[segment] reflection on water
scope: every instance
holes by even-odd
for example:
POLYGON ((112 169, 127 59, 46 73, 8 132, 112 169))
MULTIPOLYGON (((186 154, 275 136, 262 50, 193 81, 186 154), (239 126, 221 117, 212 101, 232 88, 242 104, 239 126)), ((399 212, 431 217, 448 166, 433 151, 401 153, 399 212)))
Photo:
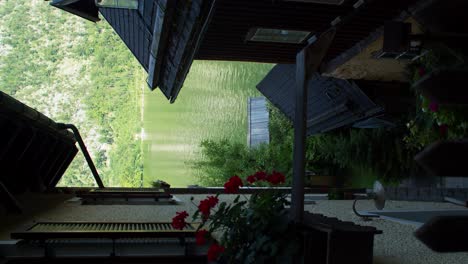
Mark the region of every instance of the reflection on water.
POLYGON ((227 138, 231 140, 246 143, 246 117, 247 97, 252 96, 258 96, 259 94, 255 87, 271 68, 271 64, 207 61, 194 61, 189 74, 176 102, 171 105, 165 98, 160 91, 146 91, 144 101, 144 127, 141 136, 144 140, 144 180, 147 187, 153 180, 160 179, 168 182, 173 186, 184 186, 197 183, 187 162, 196 158, 198 154, 198 145, 204 139, 227 138))

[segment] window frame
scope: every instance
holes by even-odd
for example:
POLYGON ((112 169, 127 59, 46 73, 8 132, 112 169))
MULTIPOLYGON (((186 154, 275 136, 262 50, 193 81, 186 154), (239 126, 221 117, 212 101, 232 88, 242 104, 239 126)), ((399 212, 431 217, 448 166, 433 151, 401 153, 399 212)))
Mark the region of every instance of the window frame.
POLYGON ((339 6, 343 4, 346 0, 282 0, 285 2, 299 2, 317 4, 330 5, 339 6))
POLYGON ((95 0, 95 5, 99 8, 115 8, 122 9, 139 10, 140 5, 141 5, 140 0, 99 0, 95 0), (126 3, 124 2, 131 3, 136 3, 137 5, 136 7, 122 6, 119 5, 119 3, 126 3), (106 4, 105 2, 107 1, 111 1, 114 3, 112 4, 106 4), (104 1, 104 4, 100 3, 103 1, 104 1))
MULTIPOLYGON (((305 43, 312 36, 314 32, 308 30, 290 29, 279 28, 257 27, 254 27, 250 28, 246 35, 245 40, 247 42, 269 43, 284 44, 294 44, 299 45, 305 43), (287 31, 291 31, 307 33, 301 40, 300 42, 292 41, 267 40, 255 40, 253 39, 259 30, 272 30, 287 31)), ((274 35, 271 36, 274 37, 274 35)))

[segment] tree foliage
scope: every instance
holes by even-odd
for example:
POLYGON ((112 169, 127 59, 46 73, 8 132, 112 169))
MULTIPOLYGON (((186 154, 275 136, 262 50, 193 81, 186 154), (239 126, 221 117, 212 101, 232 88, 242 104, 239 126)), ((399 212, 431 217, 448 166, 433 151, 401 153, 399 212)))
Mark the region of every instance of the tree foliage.
MULTIPOLYGON (((18 0, 18 1, 0 1, 0 85, 1 90, 30 106, 37 109, 58 122, 73 123, 78 127, 103 179, 104 183, 111 186, 139 186, 142 173, 141 142, 136 136, 141 130, 141 116, 140 101, 142 90, 145 86, 144 81, 144 71, 110 26, 104 21, 94 24, 50 6, 48 2, 40 1, 18 0)), ((89 186, 95 183, 81 153, 78 153, 60 184, 67 186, 89 186)))
MULTIPOLYGON (((317 135, 309 136, 306 143, 306 169, 319 175, 334 175, 339 174, 356 166, 367 168, 377 173, 380 179, 389 182, 394 182, 409 175, 414 168, 412 158, 415 153, 407 150, 404 146, 403 137, 405 131, 400 129, 351 129, 348 128, 317 135)), ((245 144, 231 142, 225 139, 217 141, 206 140, 201 143, 202 153, 201 159, 193 163, 203 184, 207 185, 218 186, 227 180, 231 175, 247 176, 258 170, 277 170, 282 172, 286 175, 287 183, 291 183, 293 160, 293 130, 292 123, 275 106, 270 106, 270 144, 249 149, 245 144)))

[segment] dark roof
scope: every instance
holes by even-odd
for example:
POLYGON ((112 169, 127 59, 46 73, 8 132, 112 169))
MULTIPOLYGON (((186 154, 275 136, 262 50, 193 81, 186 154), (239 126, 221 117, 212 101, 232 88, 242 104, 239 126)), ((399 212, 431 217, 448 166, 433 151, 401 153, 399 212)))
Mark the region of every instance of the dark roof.
POLYGON ((207 16, 211 1, 198 0, 186 1, 142 0, 138 10, 110 8, 100 8, 100 12, 114 29, 148 73, 148 84, 152 90, 158 86, 166 97, 173 102, 177 96, 181 88, 193 60, 193 55, 196 51, 197 42, 204 22, 207 16))
MULTIPOLYGON (((151 24, 147 24, 140 14, 138 10, 110 8, 100 8, 100 12, 107 21, 113 28, 133 54, 147 72, 148 71, 149 61, 149 55, 152 38, 151 24)), ((155 9, 152 6, 151 9, 155 9)))
MULTIPOLYGON (((153 91, 158 86, 166 97, 173 103, 181 88, 192 62, 201 38, 203 27, 208 20, 208 16, 213 0, 174 1, 170 0, 140 0, 138 9, 100 7, 99 11, 120 37, 133 54, 148 73, 148 84, 153 91)), ((97 15, 98 9, 93 0, 55 0, 51 5, 93 21, 99 20, 97 15)))
MULTIPOLYGON (((100 12, 112 26, 145 69, 149 73, 148 83, 151 89, 159 87, 166 97, 173 103, 179 93, 187 74, 194 59, 248 61, 278 63, 295 63, 296 55, 307 43, 295 44, 256 42, 246 41, 246 36, 252 28, 258 27, 309 31, 318 35, 330 28, 330 24, 338 17, 344 17, 354 10, 355 1, 349 0, 338 6, 293 1, 249 0, 196 0, 188 1, 154 0, 140 0, 138 10, 132 10, 112 8, 101 8, 100 12)), ((375 0, 366 2, 359 14, 340 27, 325 59, 326 62, 338 57, 384 24, 384 21, 393 19, 418 0, 375 0)), ((76 5, 80 4, 87 5, 94 0, 62 0, 67 2, 71 1, 76 5)), ((74 5, 75 10, 82 9, 74 5)))
POLYGON ((12 194, 21 193, 28 190, 40 190, 45 187, 54 187, 60 179, 78 151, 75 145, 75 140, 72 133, 60 129, 55 122, 37 111, 23 104, 12 97, 0 92, 0 142, 0 183, 4 185, 12 194))
POLYGON ((203 31, 206 23, 209 19, 212 2, 211 0, 193 0, 191 1, 178 1, 175 7, 174 16, 170 18, 170 23, 167 27, 170 33, 167 36, 166 45, 166 49, 162 51, 162 63, 159 72, 154 74, 160 76, 157 85, 163 92, 167 98, 174 102, 180 91, 193 61, 195 55, 198 49, 199 44, 203 36, 203 31))
POLYGON ((50 4, 53 6, 61 9, 76 15, 91 21, 96 22, 100 20, 98 14, 98 9, 95 4, 94 0, 53 0, 50 4))
MULTIPOLYGON (((333 129, 352 124, 358 121, 364 120, 382 113, 384 109, 372 102, 359 88, 354 82, 335 78, 325 77, 315 74, 310 80, 308 84, 307 123, 307 135, 311 135, 328 131, 333 129)), ((279 64, 273 68, 261 82, 257 85, 257 89, 287 116, 290 120, 294 120, 295 106, 296 68, 295 64, 279 64)))

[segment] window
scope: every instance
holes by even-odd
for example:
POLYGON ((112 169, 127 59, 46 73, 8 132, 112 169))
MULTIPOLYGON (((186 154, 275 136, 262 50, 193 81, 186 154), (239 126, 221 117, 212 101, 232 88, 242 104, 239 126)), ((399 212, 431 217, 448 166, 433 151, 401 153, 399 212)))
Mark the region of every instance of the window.
POLYGON ((321 4, 336 5, 340 5, 345 1, 343 0, 285 0, 283 1, 298 2, 314 3, 321 4))
POLYGON ((95 0, 95 2, 98 7, 111 8, 115 8, 134 9, 138 9, 138 0, 95 0))
POLYGON ((253 28, 248 31, 246 41, 267 42, 290 43, 300 44, 312 33, 310 31, 288 30, 281 29, 261 28, 253 28))

